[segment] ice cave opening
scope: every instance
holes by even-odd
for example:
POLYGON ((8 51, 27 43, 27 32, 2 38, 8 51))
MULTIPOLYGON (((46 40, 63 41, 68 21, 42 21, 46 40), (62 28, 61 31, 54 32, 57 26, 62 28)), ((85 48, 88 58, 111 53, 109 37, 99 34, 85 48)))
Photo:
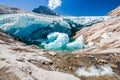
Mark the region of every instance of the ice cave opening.
POLYGON ((82 17, 66 16, 56 16, 58 17, 43 15, 45 16, 35 14, 27 13, 20 13, 16 14, 10 14, 0 15, 0 30, 1 30, 15 37, 20 39, 21 41, 26 43, 29 44, 33 44, 45 49, 46 50, 54 50, 67 51, 71 51, 80 49, 85 48, 86 45, 84 43, 84 37, 85 36, 81 35, 75 40, 74 38, 72 38, 74 33, 84 27, 86 27, 94 24, 97 23, 105 21, 109 19, 111 19, 111 17, 106 16, 92 17, 94 16, 84 17, 86 16, 82 17))

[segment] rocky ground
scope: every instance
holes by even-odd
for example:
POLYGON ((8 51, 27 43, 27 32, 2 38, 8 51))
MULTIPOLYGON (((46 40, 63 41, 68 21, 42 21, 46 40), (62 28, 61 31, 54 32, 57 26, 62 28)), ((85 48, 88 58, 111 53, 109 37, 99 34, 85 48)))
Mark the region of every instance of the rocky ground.
MULTIPOLYGON (((94 54, 98 54, 111 53, 118 53, 119 55, 120 51, 120 18, 114 18, 116 19, 112 19, 112 20, 100 23, 98 23, 90 27, 83 28, 83 29, 77 32, 75 38, 76 38, 80 35, 84 35, 86 45, 87 44, 90 44, 88 45, 92 47, 84 49, 84 52, 82 49, 81 52, 82 52, 94 54)), ((79 52, 78 50, 77 52, 79 52)))
POLYGON ((76 54, 64 53, 61 55, 54 56, 48 55, 48 57, 52 59, 54 67, 59 71, 67 73, 73 74, 78 77, 82 80, 120 80, 120 76, 119 78, 120 72, 120 54, 90 54, 92 55, 88 54, 76 54), (84 66, 86 67, 85 71, 89 73, 90 72, 91 75, 93 73, 91 72, 90 71, 89 67, 92 65, 94 65, 98 67, 98 66, 109 65, 110 65, 113 70, 114 74, 110 75, 105 74, 107 75, 92 76, 88 76, 84 75, 80 76, 77 74, 76 73, 76 72, 79 67, 83 67, 84 66))
POLYGON ((44 50, 42 50, 34 46, 26 46, 25 44, 18 41, 13 39, 12 38, 11 36, 7 35, 4 33, 0 32, 0 80, 80 80, 80 79, 72 75, 63 73, 56 71, 46 71, 49 70, 49 65, 52 65, 53 61, 44 56, 45 53, 44 50))
MULTIPOLYGON (((47 55, 50 59, 52 59, 54 67, 59 71, 67 73, 73 74, 83 80, 120 80, 120 45, 120 18, 114 18, 114 19, 104 22, 95 24, 95 25, 81 29, 82 30, 78 31, 74 37, 74 38, 78 38, 81 35, 83 35, 85 39, 85 43, 89 45, 90 47, 80 50, 69 52, 65 52, 63 53, 59 52, 55 52, 58 54, 54 55, 54 53, 47 55), (105 65, 109 65, 113 73, 112 75, 109 75, 110 72, 105 73, 107 74, 101 75, 102 73, 101 71, 100 74, 96 76, 97 75, 89 76, 94 72, 96 74, 98 73, 94 71, 93 72, 92 72, 91 66, 95 66, 98 67, 97 70, 99 70, 99 67, 103 66, 105 65), (79 67, 85 67, 85 70, 81 73, 77 74, 76 73, 79 67), (86 74, 81 74, 85 72, 86 74), (87 75, 88 72, 89 73, 88 76, 87 75)), ((81 71, 83 70, 81 69, 80 69, 81 71)), ((106 69, 102 70, 105 71, 105 70, 106 69)), ((110 71, 109 69, 108 71, 110 71)), ((94 69, 95 71, 95 68, 94 69)))

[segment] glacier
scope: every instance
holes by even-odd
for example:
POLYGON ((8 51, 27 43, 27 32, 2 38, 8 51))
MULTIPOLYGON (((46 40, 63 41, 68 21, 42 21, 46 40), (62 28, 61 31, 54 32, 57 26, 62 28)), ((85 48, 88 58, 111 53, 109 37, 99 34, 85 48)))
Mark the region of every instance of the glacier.
POLYGON ((68 35, 64 33, 55 32, 53 33, 48 35, 47 38, 48 39, 46 43, 42 43, 42 44, 44 47, 44 49, 49 50, 54 50, 67 51, 65 50, 70 51, 71 51, 79 49, 83 49, 85 47, 83 35, 82 35, 74 41, 73 42, 69 42, 70 39, 69 39, 68 35))
POLYGON ((84 27, 90 26, 96 23, 102 22, 108 20, 112 18, 107 16, 91 17, 93 16, 87 17, 83 17, 65 16, 53 16, 41 15, 30 13, 19 13, 17 14, 8 14, 0 15, 0 30, 5 32, 18 38, 24 42, 28 44, 40 44, 44 46, 44 48, 48 50, 48 49, 59 50, 63 48, 64 46, 64 49, 80 49, 85 47, 83 46, 85 46, 83 37, 81 36, 74 42, 69 42, 69 38, 75 35, 75 32, 79 30, 84 27))

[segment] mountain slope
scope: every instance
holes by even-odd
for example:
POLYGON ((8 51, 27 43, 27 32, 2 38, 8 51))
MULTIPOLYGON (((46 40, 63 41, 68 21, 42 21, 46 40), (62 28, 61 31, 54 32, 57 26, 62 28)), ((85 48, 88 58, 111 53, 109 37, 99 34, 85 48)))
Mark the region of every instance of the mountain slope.
POLYGON ((91 47, 84 50, 87 54, 87 52, 90 53, 95 53, 93 54, 101 53, 105 54, 106 53, 120 53, 120 45, 119 47, 120 41, 120 35, 119 37, 120 31, 120 19, 119 15, 120 11, 120 5, 119 7, 109 13, 109 16, 115 16, 117 17, 110 20, 111 21, 107 21, 99 23, 98 23, 89 27, 84 28, 77 32, 75 36, 76 39, 79 35, 84 35, 85 39, 85 43, 89 44, 90 46, 91 44, 91 47))
POLYGON ((27 13, 28 11, 23 10, 16 8, 6 6, 2 5, 0 5, 0 14, 10 14, 23 13, 27 13))
POLYGON ((110 16, 120 16, 120 6, 118 6, 118 7, 109 13, 107 14, 110 16))
POLYGON ((84 28, 77 32, 75 37, 77 38, 79 35, 84 35, 85 39, 85 43, 90 44, 92 44, 91 47, 84 50, 87 54, 87 52, 90 53, 95 53, 93 54, 97 53, 95 54, 100 53, 105 53, 103 54, 108 53, 120 53, 120 44, 119 46, 120 42, 120 35, 119 37, 120 31, 120 18, 115 18, 117 19, 112 19, 112 20, 96 24, 90 27, 88 27, 84 28))

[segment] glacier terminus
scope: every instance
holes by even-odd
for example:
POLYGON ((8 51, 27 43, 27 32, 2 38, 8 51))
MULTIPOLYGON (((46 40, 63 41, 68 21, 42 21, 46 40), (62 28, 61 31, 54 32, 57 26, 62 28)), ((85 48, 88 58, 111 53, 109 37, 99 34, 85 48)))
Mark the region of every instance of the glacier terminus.
POLYGON ((77 39, 71 42, 70 43, 70 39, 75 35, 75 31, 76 32, 84 27, 87 27, 93 25, 93 24, 105 21, 110 19, 113 17, 103 16, 95 17, 91 16, 87 17, 83 17, 65 16, 50 16, 34 14, 26 13, 19 13, 17 14, 8 14, 0 15, 0 30, 1 30, 20 39, 22 41, 28 44, 34 44, 41 45, 47 50, 73 50, 85 48, 84 40, 84 36, 82 35, 77 39))

